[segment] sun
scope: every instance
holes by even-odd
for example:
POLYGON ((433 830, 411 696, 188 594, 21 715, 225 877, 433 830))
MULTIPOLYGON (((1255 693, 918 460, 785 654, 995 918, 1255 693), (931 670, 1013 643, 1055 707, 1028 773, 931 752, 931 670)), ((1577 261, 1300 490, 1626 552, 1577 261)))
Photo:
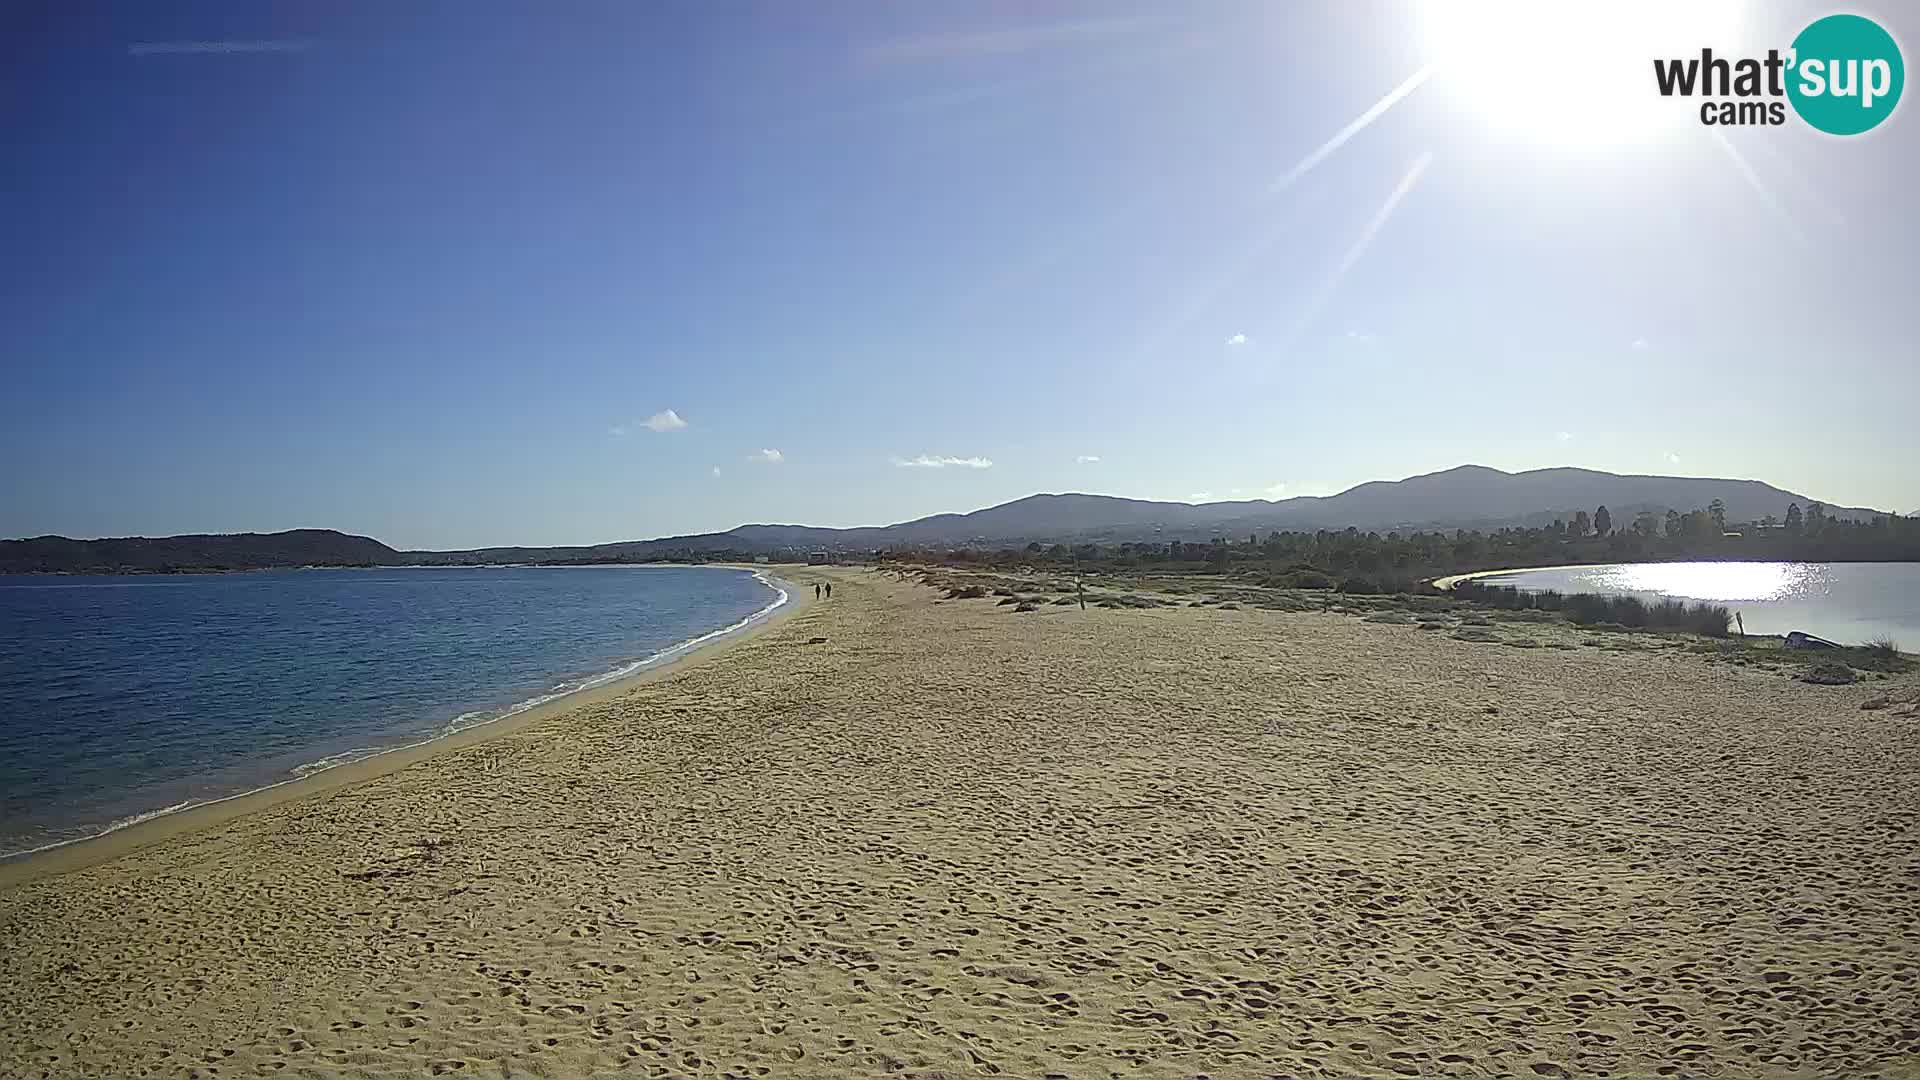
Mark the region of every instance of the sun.
POLYGON ((1561 149, 1609 150, 1644 141, 1695 117, 1683 103, 1661 97, 1655 88, 1652 65, 1654 58, 1697 55, 1704 46, 1723 52, 1735 47, 1741 26, 1739 5, 1728 0, 1671 0, 1665 4, 1632 0, 1430 0, 1421 8, 1421 36, 1432 67, 1432 84, 1468 122, 1488 134, 1561 149))

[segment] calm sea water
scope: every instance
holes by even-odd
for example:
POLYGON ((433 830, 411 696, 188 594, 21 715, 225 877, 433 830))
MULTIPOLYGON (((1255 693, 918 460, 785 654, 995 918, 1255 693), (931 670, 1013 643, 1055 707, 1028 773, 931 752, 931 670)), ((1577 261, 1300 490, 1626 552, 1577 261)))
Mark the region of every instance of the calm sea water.
POLYGON ((566 693, 628 675, 698 639, 757 617, 785 598, 779 589, 749 571, 714 568, 607 567, 327 570, 169 576, 0 576, 0 855, 44 847, 511 715, 566 693))
POLYGON ((1707 601, 1725 605, 1741 615, 1748 634, 1782 634, 1796 629, 1848 645, 1890 637, 1905 651, 1920 651, 1920 563, 1672 562, 1519 571, 1481 578, 1486 583, 1523 588, 1707 601))

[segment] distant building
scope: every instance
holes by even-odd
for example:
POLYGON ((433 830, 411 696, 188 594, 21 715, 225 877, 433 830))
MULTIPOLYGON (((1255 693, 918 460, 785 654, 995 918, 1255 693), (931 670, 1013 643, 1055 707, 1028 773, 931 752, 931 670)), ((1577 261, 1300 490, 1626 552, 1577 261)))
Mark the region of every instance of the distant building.
POLYGON ((830 561, 829 552, 822 550, 809 552, 807 559, 808 565, 825 565, 830 561))
POLYGON ((755 563, 760 564, 766 564, 770 563, 770 556, 766 555, 757 555, 754 559, 755 563))

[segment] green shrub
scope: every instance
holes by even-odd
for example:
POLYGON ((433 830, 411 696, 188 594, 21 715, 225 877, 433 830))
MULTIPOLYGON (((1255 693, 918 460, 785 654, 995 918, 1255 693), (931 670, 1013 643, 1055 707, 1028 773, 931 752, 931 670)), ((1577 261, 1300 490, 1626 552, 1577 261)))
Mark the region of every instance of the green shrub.
POLYGON ((1724 606, 1697 602, 1688 609, 1683 625, 1694 632, 1714 638, 1725 638, 1729 636, 1733 620, 1731 612, 1724 606))
POLYGON ((1649 612, 1648 605, 1637 597, 1627 596, 1614 598, 1601 598, 1605 600, 1610 599, 1615 620, 1629 627, 1643 627, 1649 625, 1649 612))
POLYGON ((1575 623, 1589 625, 1611 620, 1611 609, 1604 597, 1589 593, 1567 595, 1563 602, 1563 611, 1575 623))
POLYGON ((1851 667, 1842 662, 1831 660, 1824 660, 1809 668, 1800 678, 1804 682, 1822 685, 1842 685, 1856 682, 1858 677, 1851 667))
POLYGON ((1679 630, 1720 638, 1728 636, 1732 623, 1732 614, 1725 606, 1702 603, 1689 604, 1674 598, 1661 599, 1651 605, 1637 597, 1576 593, 1560 598, 1561 609, 1574 623, 1604 629, 1649 628, 1679 630))

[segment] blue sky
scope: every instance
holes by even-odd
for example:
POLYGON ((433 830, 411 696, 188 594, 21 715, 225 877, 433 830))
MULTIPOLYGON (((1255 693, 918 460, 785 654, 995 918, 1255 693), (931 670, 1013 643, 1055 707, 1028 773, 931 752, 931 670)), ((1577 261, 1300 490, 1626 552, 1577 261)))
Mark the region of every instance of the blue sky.
MULTIPOLYGON (((1661 123, 1609 124, 1620 102, 1522 65, 1493 93, 1482 76, 1513 42, 1460 61, 1442 18, 1411 4, 1326 3, 1181 5, 573 4, 544 15, 534 5, 146 5, 10 15, 0 97, 9 165, 1 176, 0 534, 82 536, 335 527, 410 547, 601 542, 769 521, 873 525, 1065 489, 1176 499, 1310 494, 1467 463, 1759 478, 1841 504, 1920 510, 1915 125, 1912 102, 1870 135, 1836 140, 1799 125, 1708 130, 1685 103, 1652 101, 1651 41, 1543 25, 1526 53, 1604 76, 1632 71, 1631 108, 1672 105, 1661 123), (1315 151, 1444 52, 1447 64, 1327 153, 1315 151)), ((1825 7, 1778 4, 1730 10, 1708 45, 1783 46, 1825 7)), ((1888 4, 1875 13, 1902 41, 1920 41, 1920 16, 1888 4)), ((1707 32, 1646 24, 1671 40, 1707 32)))

